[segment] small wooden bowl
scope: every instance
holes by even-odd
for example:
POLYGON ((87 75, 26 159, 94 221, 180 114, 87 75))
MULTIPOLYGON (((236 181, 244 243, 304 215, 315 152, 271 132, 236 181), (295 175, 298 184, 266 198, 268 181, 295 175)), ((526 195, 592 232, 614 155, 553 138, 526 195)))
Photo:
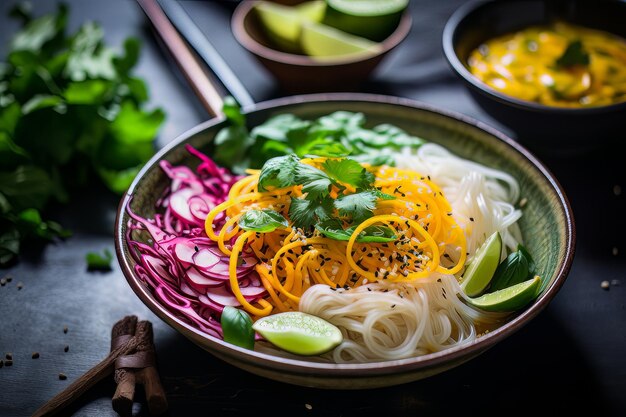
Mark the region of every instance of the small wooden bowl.
POLYGON ((231 29, 237 41, 250 53, 273 75, 284 91, 295 94, 299 93, 328 92, 337 90, 346 91, 355 91, 369 77, 384 58, 406 38, 412 26, 412 19, 408 9, 404 12, 400 21, 394 32, 388 38, 381 42, 382 47, 378 53, 374 54, 352 55, 331 60, 317 61, 305 55, 282 52, 274 48, 261 27, 261 23, 254 12, 254 8, 258 1, 246 1, 240 3, 234 11, 231 22, 231 29))

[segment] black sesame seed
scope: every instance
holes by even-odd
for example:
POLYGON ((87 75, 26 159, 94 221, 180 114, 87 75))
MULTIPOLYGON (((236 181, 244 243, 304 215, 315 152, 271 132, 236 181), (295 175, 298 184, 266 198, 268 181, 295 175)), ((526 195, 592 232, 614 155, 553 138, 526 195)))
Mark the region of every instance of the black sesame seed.
POLYGON ((7 360, 11 360, 13 359, 12 354, 13 353, 6 353, 5 357, 6 357, 7 360))
POLYGON ((63 373, 59 373, 58 377, 60 381, 61 380, 66 380, 67 378, 67 376, 63 373))
POLYGON ((474 218, 472 217, 468 218, 470 219, 470 221, 474 222, 474 218))
POLYGON ((195 245, 194 248, 195 252, 199 252, 199 249, 197 245, 195 245))
POLYGON ((13 361, 11 360, 7 360, 3 363, 8 367, 13 365, 13 361))

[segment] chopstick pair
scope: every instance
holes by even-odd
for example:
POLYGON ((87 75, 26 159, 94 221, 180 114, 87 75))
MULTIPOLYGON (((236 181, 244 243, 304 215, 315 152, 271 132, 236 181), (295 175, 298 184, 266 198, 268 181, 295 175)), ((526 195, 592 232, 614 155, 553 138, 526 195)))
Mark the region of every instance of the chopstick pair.
POLYGON ((166 0, 136 0, 150 21, 186 79, 204 107, 211 116, 222 115, 223 100, 218 88, 206 72, 207 68, 213 73, 241 106, 252 106, 254 101, 206 37, 180 5, 176 1, 166 0), (185 39, 179 32, 170 19, 176 20, 177 26, 184 33, 185 39), (199 62, 198 55, 208 67, 204 69, 199 62), (190 42, 194 48, 189 46, 190 42))

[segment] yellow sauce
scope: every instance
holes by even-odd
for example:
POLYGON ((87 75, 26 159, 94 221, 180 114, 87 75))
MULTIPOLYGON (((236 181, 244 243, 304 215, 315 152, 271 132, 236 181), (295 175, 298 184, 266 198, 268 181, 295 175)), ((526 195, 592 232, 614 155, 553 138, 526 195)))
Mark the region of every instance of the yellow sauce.
POLYGON ((533 26, 517 32, 492 39, 482 45, 472 52, 468 60, 469 69, 480 80, 499 92, 524 100, 536 102, 544 105, 562 107, 585 107, 602 106, 626 101, 626 41, 609 33, 559 22, 549 26, 533 26))

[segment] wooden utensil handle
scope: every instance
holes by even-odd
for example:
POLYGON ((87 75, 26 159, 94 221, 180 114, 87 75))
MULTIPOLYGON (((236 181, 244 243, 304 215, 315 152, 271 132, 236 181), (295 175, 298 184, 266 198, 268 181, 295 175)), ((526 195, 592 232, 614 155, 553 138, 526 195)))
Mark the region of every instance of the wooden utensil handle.
POLYGON ((215 117, 222 114, 223 100, 217 89, 211 82, 209 78, 188 46, 167 17, 156 0, 137 0, 137 1, 172 55, 177 64, 194 91, 203 106, 211 116, 215 117))

